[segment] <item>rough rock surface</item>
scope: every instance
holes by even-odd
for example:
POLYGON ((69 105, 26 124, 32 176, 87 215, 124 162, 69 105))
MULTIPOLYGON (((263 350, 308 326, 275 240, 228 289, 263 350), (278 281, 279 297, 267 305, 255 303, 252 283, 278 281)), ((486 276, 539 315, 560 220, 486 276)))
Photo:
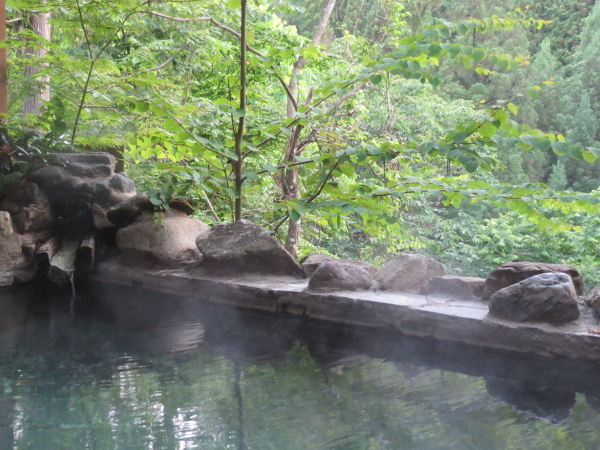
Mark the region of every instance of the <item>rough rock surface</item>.
POLYGON ((72 175, 80 177, 98 178, 99 177, 113 177, 116 164, 116 158, 108 153, 92 152, 89 153, 72 153, 66 154, 56 153, 48 155, 48 160, 51 165, 57 165, 62 167, 72 175))
POLYGON ((579 318, 578 298, 570 276, 563 273, 543 273, 526 279, 520 282, 501 289, 492 295, 489 301, 489 311, 492 316, 519 322, 531 321, 555 323, 571 321, 579 318))
POLYGON ((10 201, 10 194, 2 204, 1 209, 7 211, 11 214, 15 231, 20 234, 31 232, 42 232, 46 230, 50 230, 54 228, 56 224, 56 220, 49 201, 44 192, 39 192, 35 195, 35 199, 30 203, 26 204, 10 201))
POLYGON ((373 273, 365 263, 345 260, 334 260, 325 262, 317 267, 309 281, 308 290, 334 289, 347 291, 366 290, 371 289, 373 282, 373 273))
POLYGON ((0 211, 0 270, 10 269, 18 264, 21 253, 21 243, 19 237, 14 233, 11 216, 8 212, 0 211))
POLYGON ((347 262, 365 267, 369 272, 372 276, 376 276, 377 270, 374 266, 369 263, 365 262, 340 259, 329 255, 321 254, 310 254, 301 264, 301 265, 307 278, 310 277, 315 271, 319 266, 327 262, 334 261, 338 261, 347 262))
POLYGON ((434 294, 440 294, 458 298, 465 298, 465 299, 481 297, 485 282, 484 278, 454 276, 450 275, 443 275, 434 277, 427 281, 420 289, 420 293, 425 295, 434 294))
MULTIPOLYGON (((10 213, 14 233, 20 242, 21 254, 18 267, 14 265, 11 269, 16 275, 15 269, 32 273, 34 259, 39 248, 53 236, 68 235, 79 242, 87 234, 101 236, 93 243, 100 242, 99 246, 114 245, 114 226, 106 217, 106 210, 135 195, 135 186, 125 173, 114 174, 116 159, 108 153, 80 153, 76 154, 48 154, 47 159, 48 165, 35 170, 4 196, 0 205, 0 210, 10 213)), ((0 241, 0 246, 5 243, 0 241)))
POLYGON ((144 213, 132 224, 119 230, 116 237, 118 248, 126 255, 145 259, 153 263, 168 266, 197 263, 201 260, 201 255, 196 246, 195 238, 208 230, 208 226, 199 220, 185 216, 176 216, 166 217, 157 223, 151 213, 144 213))
POLYGON ((204 256, 203 264, 206 269, 215 273, 232 274, 255 273, 274 275, 289 275, 304 278, 304 273, 302 268, 293 258, 265 229, 249 220, 243 219, 234 223, 216 226, 197 237, 196 242, 198 248, 204 256))
POLYGON ((589 306, 593 308, 596 312, 600 313, 600 284, 597 285, 597 286, 593 288, 590 292, 585 298, 585 303, 589 306))
POLYGON ((402 254, 390 261, 378 272, 375 278, 380 284, 381 288, 387 290, 407 291, 418 290, 420 286, 434 276, 442 276, 447 274, 440 263, 428 257, 418 254, 402 254))
POLYGON ((329 255, 321 254, 311 254, 300 263, 307 277, 310 277, 319 266, 327 262, 337 260, 338 258, 329 255))
POLYGON ((583 295, 584 289, 584 283, 579 273, 574 267, 564 264, 551 264, 532 262, 509 262, 499 266, 491 272, 486 282, 482 295, 483 300, 488 300, 496 291, 524 280, 530 277, 544 273, 554 273, 558 272, 565 273, 571 277, 576 291, 578 295, 583 295))
MULTIPOLYGON (((106 215, 108 219, 117 227, 124 227, 134 222, 142 213, 154 211, 154 206, 148 197, 146 193, 141 193, 127 199, 113 207, 107 210, 106 215)), ((193 213, 193 209, 188 204, 185 200, 175 200, 169 205, 170 209, 182 212, 186 215, 193 213)))

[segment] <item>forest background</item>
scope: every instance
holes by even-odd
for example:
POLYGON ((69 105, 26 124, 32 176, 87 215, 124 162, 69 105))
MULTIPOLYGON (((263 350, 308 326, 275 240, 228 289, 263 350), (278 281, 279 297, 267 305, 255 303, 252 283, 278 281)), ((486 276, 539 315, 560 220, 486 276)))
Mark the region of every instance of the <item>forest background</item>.
POLYGON ((599 224, 600 142, 600 2, 568 0, 507 1, 383 0, 310 0, 148 1, 14 0, 7 5, 10 102, 7 137, 17 164, 0 168, 0 197, 47 152, 114 148, 126 151, 127 171, 140 190, 147 190, 158 211, 176 197, 189 198, 198 218, 212 225, 244 217, 266 226, 297 258, 316 252, 381 264, 398 252, 427 252, 442 262, 450 273, 483 276, 500 263, 523 260, 573 264, 593 283, 600 282, 599 224))

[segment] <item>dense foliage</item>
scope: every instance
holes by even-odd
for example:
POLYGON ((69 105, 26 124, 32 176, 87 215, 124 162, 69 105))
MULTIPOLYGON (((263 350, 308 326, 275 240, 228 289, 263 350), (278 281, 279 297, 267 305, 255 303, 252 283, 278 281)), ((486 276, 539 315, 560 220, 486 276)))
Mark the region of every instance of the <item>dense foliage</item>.
POLYGON ((289 250, 302 256, 315 250, 382 263, 394 252, 411 250, 435 252, 454 272, 482 274, 501 262, 518 259, 574 263, 593 281, 600 281, 596 268, 600 262, 596 234, 600 164, 599 126, 600 2, 538 1, 527 4, 509 1, 371 0, 359 2, 314 0, 251 2, 246 21, 240 15, 246 0, 143 3, 137 0, 101 1, 58 0, 44 5, 21 0, 10 2, 11 127, 19 128, 23 96, 49 77, 52 96, 40 114, 24 118, 27 126, 51 133, 53 141, 87 147, 125 146, 131 174, 161 208, 174 197, 190 197, 201 219, 213 224, 231 220, 238 212, 270 228, 289 250), (42 9, 52 13, 52 42, 38 38, 28 27, 26 18, 42 9), (39 62, 21 50, 27 45, 49 49, 39 62), (34 63, 42 70, 23 78, 24 67, 34 63), (247 56, 240 61, 240 40, 247 41, 247 56))

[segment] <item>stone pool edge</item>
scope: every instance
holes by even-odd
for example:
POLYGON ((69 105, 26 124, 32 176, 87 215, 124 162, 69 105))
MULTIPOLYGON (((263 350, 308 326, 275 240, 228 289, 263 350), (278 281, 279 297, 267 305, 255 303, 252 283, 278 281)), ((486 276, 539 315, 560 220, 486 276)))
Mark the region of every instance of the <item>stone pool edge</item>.
POLYGON ((474 345, 479 347, 540 355, 544 357, 581 359, 600 363, 600 336, 588 332, 589 328, 599 326, 588 313, 575 322, 564 325, 510 322, 488 317, 487 303, 477 300, 460 300, 402 292, 315 292, 306 290, 307 280, 272 276, 214 277, 199 269, 164 270, 137 267, 115 261, 107 261, 99 265, 91 276, 95 282, 132 286, 172 295, 188 297, 210 302, 274 313, 287 313, 331 322, 392 330, 411 336, 426 337, 474 345))

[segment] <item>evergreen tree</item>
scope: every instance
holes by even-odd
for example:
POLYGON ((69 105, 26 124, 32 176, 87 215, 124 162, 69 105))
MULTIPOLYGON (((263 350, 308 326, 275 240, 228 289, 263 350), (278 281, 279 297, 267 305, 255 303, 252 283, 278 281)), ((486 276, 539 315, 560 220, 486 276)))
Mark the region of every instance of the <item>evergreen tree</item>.
POLYGON ((549 39, 545 39, 543 42, 530 67, 531 78, 534 84, 541 85, 544 81, 553 80, 554 84, 545 86, 540 93, 537 99, 531 101, 536 114, 536 119, 533 123, 539 128, 547 132, 564 132, 557 118, 560 115, 562 106, 561 101, 563 85, 562 79, 559 73, 559 64, 558 59, 554 56, 549 39))
POLYGON ((569 64, 580 42, 581 36, 578 32, 582 27, 585 19, 589 14, 596 0, 517 0, 514 7, 520 7, 533 17, 545 19, 549 22, 540 30, 532 29, 527 32, 531 45, 530 49, 532 54, 536 53, 544 40, 548 39, 552 49, 561 66, 565 66, 569 64))
POLYGON ((548 181, 548 185, 551 189, 556 190, 564 190, 567 186, 568 183, 565 166, 561 160, 559 160, 552 166, 552 170, 548 181))
POLYGON ((586 92, 581 95, 581 99, 577 109, 573 117, 572 129, 570 131, 568 138, 569 142, 575 144, 579 144, 585 147, 594 145, 594 140, 599 128, 597 119, 591 107, 590 95, 586 92))

